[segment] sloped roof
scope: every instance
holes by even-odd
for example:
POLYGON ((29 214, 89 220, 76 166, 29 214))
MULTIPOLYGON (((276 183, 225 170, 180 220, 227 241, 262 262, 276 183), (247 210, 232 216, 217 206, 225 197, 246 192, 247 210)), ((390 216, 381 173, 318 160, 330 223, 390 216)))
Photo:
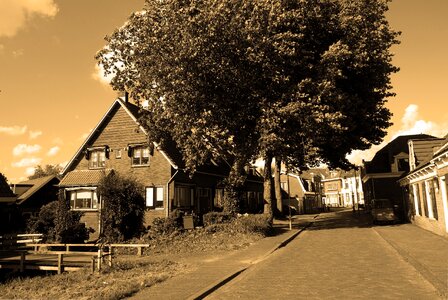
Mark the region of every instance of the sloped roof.
POLYGON ((100 170, 74 170, 66 174, 59 184, 59 186, 63 187, 76 186, 95 186, 99 183, 103 176, 105 176, 111 170, 98 169, 100 170))
POLYGON ((427 162, 431 159, 432 159, 434 154, 434 150, 436 147, 440 147, 442 142, 445 140, 443 139, 438 138, 434 139, 419 139, 411 140, 413 150, 415 158, 416 164, 416 166, 423 164, 427 162))
POLYGON ((53 179, 57 179, 58 182, 60 180, 54 175, 51 175, 43 177, 34 179, 21 182, 16 185, 24 185, 29 186, 31 187, 18 196, 18 200, 19 204, 23 203, 25 201, 34 194, 47 184, 51 182, 53 179))
POLYGON ((417 134, 415 135, 405 135, 399 136, 390 142, 385 146, 378 151, 377 151, 375 155, 371 161, 365 161, 365 164, 367 173, 375 173, 390 172, 391 164, 393 161, 393 157, 401 152, 408 153, 409 150, 408 145, 408 140, 423 139, 438 139, 435 137, 430 135, 424 134, 417 134))
MULTIPOLYGON (((137 125, 139 125, 143 133, 147 135, 146 130, 139 124, 138 120, 141 115, 140 109, 137 105, 127 102, 122 98, 117 98, 112 104, 110 108, 91 132, 66 166, 62 172, 62 174, 64 177, 79 157, 83 155, 83 151, 98 131, 107 120, 108 118, 117 106, 120 106, 124 109, 137 125)), ((178 167, 175 162, 176 157, 173 158, 164 151, 158 144, 154 143, 157 150, 166 158, 173 168, 177 169, 178 167)))

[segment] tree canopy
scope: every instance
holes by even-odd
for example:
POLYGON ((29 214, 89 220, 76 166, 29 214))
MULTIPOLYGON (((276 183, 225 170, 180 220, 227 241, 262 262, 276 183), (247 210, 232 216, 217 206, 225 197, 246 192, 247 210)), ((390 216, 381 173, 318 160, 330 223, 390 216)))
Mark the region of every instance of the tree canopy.
POLYGON ((49 165, 51 164, 43 166, 39 165, 38 165, 35 167, 33 175, 29 176, 28 178, 29 180, 34 179, 35 179, 51 175, 58 176, 60 176, 61 170, 62 172, 62 167, 58 165, 49 165))
MULTIPOLYGON (((390 113, 384 105, 391 92, 390 75, 398 70, 391 62, 390 47, 397 43, 398 33, 391 29, 385 17, 388 0, 285 0, 281 1, 255 0, 240 1, 234 0, 146 0, 144 9, 131 15, 127 22, 106 39, 108 44, 95 56, 107 71, 114 74, 111 84, 117 90, 127 90, 136 101, 148 100, 148 109, 143 119, 152 139, 163 143, 166 132, 175 140, 182 152, 187 165, 191 170, 213 156, 236 157, 233 170, 240 174, 241 166, 261 155, 269 162, 274 156, 297 168, 324 162, 330 166, 348 168, 350 164, 345 157, 352 149, 366 149, 382 140, 390 123, 390 113)), ((265 179, 270 181, 270 169, 265 172, 265 179)))

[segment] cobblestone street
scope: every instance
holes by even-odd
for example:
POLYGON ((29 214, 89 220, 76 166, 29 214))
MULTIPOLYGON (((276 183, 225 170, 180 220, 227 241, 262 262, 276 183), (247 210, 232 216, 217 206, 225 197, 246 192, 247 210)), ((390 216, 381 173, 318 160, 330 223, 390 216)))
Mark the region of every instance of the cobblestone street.
POLYGON ((386 229, 392 231, 406 225, 386 226, 376 229, 372 226, 367 214, 354 215, 350 210, 331 213, 321 214, 314 224, 286 246, 273 253, 269 258, 259 263, 213 293, 206 299, 373 299, 438 299, 443 298, 429 282, 410 264, 380 235, 379 231, 386 229))

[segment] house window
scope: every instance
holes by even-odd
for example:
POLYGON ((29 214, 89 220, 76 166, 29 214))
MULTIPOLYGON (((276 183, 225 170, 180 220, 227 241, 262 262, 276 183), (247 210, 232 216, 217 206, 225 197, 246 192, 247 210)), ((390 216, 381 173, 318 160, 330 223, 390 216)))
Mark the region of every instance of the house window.
POLYGON ((98 200, 97 195, 95 190, 87 190, 79 189, 81 190, 77 190, 71 191, 69 192, 70 198, 70 208, 73 210, 94 210, 98 209, 98 200))
POLYGON ((402 171, 409 172, 410 168, 409 163, 409 159, 407 158, 400 158, 402 159, 398 159, 398 171, 402 171))
POLYGON ((194 205, 194 191, 191 187, 187 186, 176 186, 175 189, 175 202, 174 202, 176 207, 190 207, 194 205))
POLYGON ((426 185, 424 181, 422 184, 421 182, 421 193, 424 211, 424 215, 425 217, 429 217, 429 213, 428 206, 427 198, 426 185))
POLYGON ((164 204, 164 188, 162 187, 147 187, 146 190, 146 207, 157 208, 163 208, 164 204))
POLYGON ((432 206, 432 214, 433 218, 437 220, 438 218, 438 214, 436 198, 434 184, 434 180, 430 180, 428 181, 429 195, 432 206))
POLYGON ((105 167, 105 163, 106 157, 104 148, 100 150, 94 150, 90 151, 89 164, 89 168, 93 168, 91 169, 98 168, 103 168, 105 167))
POLYGON ((140 166, 149 165, 149 156, 150 154, 149 149, 148 147, 144 147, 138 146, 139 147, 134 147, 132 151, 132 165, 135 166, 140 166))

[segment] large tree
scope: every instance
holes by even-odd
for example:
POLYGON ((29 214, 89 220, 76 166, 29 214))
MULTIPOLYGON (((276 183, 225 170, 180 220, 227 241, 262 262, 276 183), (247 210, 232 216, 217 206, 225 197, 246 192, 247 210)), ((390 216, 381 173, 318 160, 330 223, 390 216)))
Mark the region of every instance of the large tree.
POLYGON ((333 167, 349 167, 345 155, 354 149, 365 149, 381 141, 389 124, 390 114, 383 104, 390 95, 390 75, 398 70, 391 63, 390 47, 397 42, 397 33, 391 30, 385 17, 388 0, 285 0, 281 1, 257 0, 238 1, 234 0, 147 0, 143 10, 132 15, 126 23, 105 40, 109 43, 97 54, 97 58, 107 71, 115 74, 111 84, 115 89, 128 91, 135 100, 149 100, 148 112, 143 119, 152 139, 163 143, 166 131, 175 140, 182 152, 188 168, 194 171, 195 167, 212 157, 223 157, 232 163, 231 184, 242 184, 242 167, 257 155, 265 158, 265 210, 272 216, 271 176, 270 163, 274 157, 292 167, 298 168, 323 162, 333 167))

